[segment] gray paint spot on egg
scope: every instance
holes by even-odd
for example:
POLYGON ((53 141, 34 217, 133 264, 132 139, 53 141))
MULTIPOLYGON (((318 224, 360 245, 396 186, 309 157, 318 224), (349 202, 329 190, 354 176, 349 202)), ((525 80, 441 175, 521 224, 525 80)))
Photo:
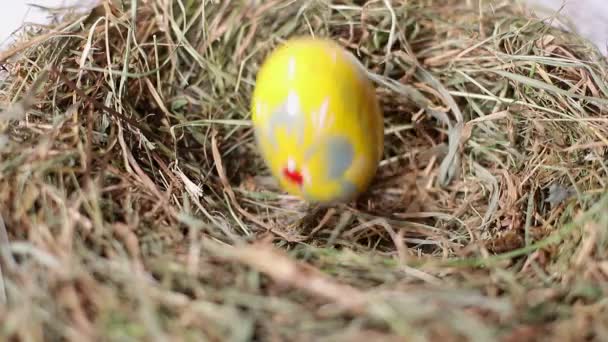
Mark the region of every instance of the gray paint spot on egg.
POLYGON ((272 113, 269 119, 268 126, 268 138, 276 149, 278 143, 276 139, 275 131, 279 127, 285 127, 288 134, 297 134, 298 142, 302 143, 303 139, 303 134, 301 120, 301 115, 294 115, 288 111, 287 104, 282 104, 276 111, 272 113))
POLYGON ((337 179, 342 177, 346 171, 351 165, 354 159, 354 149, 351 143, 345 137, 330 137, 327 142, 327 157, 328 173, 327 175, 329 179, 337 179))
POLYGON ((342 189, 340 196, 339 196, 341 201, 348 200, 352 198, 356 193, 358 191, 357 186, 353 183, 349 181, 341 181, 342 189))
POLYGON ((349 181, 341 181, 340 184, 341 188, 339 194, 327 201, 323 201, 313 196, 304 188, 302 193, 302 197, 307 201, 311 202, 320 203, 328 205, 338 204, 338 203, 352 200, 358 191, 357 186, 353 183, 349 181))

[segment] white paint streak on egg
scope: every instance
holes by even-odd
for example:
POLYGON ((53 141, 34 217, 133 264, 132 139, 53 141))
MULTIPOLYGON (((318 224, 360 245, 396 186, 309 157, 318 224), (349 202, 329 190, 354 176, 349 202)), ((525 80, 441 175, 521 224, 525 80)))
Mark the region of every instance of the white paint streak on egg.
POLYGON ((296 116, 299 112, 300 105, 299 104, 299 98, 296 92, 292 90, 292 91, 289 92, 287 99, 287 114, 290 116, 296 116))
POLYGON ((296 170, 296 164, 294 159, 293 158, 289 158, 287 164, 287 170, 290 172, 295 172, 296 170))
POLYGON ((327 115, 329 107, 329 97, 326 97, 322 104, 318 114, 318 128, 319 130, 323 129, 325 124, 326 124, 327 115))
POLYGON ((288 66, 288 77, 289 81, 293 81, 295 79, 296 71, 296 61, 293 57, 289 59, 288 66))

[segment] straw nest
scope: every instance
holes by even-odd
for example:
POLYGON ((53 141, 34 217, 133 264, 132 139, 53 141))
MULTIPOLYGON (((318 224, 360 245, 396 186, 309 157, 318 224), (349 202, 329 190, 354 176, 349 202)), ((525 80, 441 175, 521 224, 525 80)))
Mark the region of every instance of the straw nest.
POLYGON ((49 27, 29 27, 21 32, 18 42, 0 55, 6 70, 0 89, 2 104, 0 162, 1 248, 0 315, 2 340, 134 340, 289 341, 440 340, 506 341, 607 339, 608 243, 608 158, 608 84, 605 60, 583 39, 553 28, 510 1, 235 1, 150 0, 105 2, 84 16, 65 12, 49 27), (288 37, 303 34, 331 37, 355 53, 374 79, 386 118, 385 156, 372 187, 354 203, 322 208, 302 203, 276 189, 254 146, 248 106, 257 69, 265 56, 288 37))

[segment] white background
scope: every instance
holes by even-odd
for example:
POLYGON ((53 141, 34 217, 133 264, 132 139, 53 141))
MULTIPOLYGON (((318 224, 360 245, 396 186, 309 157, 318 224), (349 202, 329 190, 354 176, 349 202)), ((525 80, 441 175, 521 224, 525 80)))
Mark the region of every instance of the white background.
POLYGON ((28 5, 33 4, 40 6, 55 8, 94 3, 93 0, 17 0, 3 0, 0 9, 0 48, 6 48, 8 44, 12 41, 11 37, 14 31, 19 29, 25 23, 31 23, 44 24, 48 23, 47 16, 49 14, 35 7, 28 5))
POLYGON ((584 36, 597 45, 600 50, 604 55, 608 54, 608 0, 526 0, 531 5, 541 6, 558 11, 563 6, 561 13, 569 17, 575 26, 578 33, 584 36))
MULTIPOLYGON (((534 5, 541 5, 551 9, 559 9, 565 1, 565 6, 563 13, 570 17, 574 22, 579 32, 595 43, 603 53, 607 54, 608 36, 608 0, 525 0, 534 5)), ((5 47, 10 40, 7 40, 14 30, 18 29, 24 22, 32 22, 44 24, 46 21, 46 14, 36 8, 28 7, 28 3, 33 3, 38 5, 52 7, 62 6, 69 6, 77 4, 89 4, 97 0, 4 0, 1 7, 0 34, 0 48, 5 47)), ((488 3, 494 0, 484 0, 488 3)))

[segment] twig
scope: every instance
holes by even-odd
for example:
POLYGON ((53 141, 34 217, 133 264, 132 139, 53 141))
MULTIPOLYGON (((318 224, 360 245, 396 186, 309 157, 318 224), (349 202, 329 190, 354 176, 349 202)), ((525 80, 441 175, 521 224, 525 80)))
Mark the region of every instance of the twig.
POLYGON ((7 267, 10 270, 15 267, 16 263, 12 256, 10 252, 10 243, 4 220, 2 215, 0 212, 0 303, 6 304, 8 299, 5 286, 3 270, 2 269, 3 262, 7 267))
POLYGON ((2 270, 2 263, 0 263, 0 304, 5 305, 7 304, 7 295, 5 286, 4 281, 4 276, 2 270))

